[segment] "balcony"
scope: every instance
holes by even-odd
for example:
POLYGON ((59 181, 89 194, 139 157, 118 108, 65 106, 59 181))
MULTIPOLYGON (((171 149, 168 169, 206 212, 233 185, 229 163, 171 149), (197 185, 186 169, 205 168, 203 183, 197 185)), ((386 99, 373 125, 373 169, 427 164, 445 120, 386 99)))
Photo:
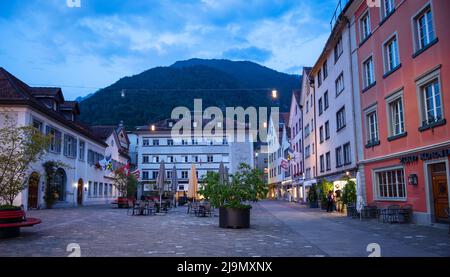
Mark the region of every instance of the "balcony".
POLYGON ((330 25, 331 31, 332 31, 336 24, 339 20, 339 16, 340 16, 342 12, 351 1, 349 0, 339 0, 335 10, 332 17, 330 21, 330 25))

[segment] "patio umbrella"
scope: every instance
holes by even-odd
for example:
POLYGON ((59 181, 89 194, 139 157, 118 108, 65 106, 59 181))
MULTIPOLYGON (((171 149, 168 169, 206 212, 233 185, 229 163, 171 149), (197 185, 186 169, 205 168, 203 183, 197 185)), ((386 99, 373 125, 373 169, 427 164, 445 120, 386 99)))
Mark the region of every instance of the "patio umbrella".
POLYGON ((222 185, 224 183, 225 179, 225 168, 223 162, 221 162, 219 168, 219 181, 222 185))
POLYGON ((162 195, 164 192, 165 173, 165 164, 163 160, 160 164, 159 172, 158 173, 157 184, 159 189, 160 203, 160 209, 162 206, 162 195))
POLYGON ((195 164, 192 164, 191 169, 191 178, 189 179, 188 194, 187 194, 189 198, 193 198, 194 202, 197 196, 198 186, 198 181, 197 177, 195 164))
POLYGON ((361 214, 361 210, 362 210, 365 204, 364 202, 363 191, 361 180, 360 172, 357 172, 356 179, 356 197, 357 195, 356 207, 357 211, 361 214))
POLYGON ((225 167, 225 171, 224 175, 225 183, 228 184, 229 184, 229 168, 227 167, 225 167))
POLYGON ((177 194, 178 187, 177 170, 175 165, 174 165, 172 170, 171 181, 171 189, 173 193, 174 206, 175 206, 176 192, 177 194))

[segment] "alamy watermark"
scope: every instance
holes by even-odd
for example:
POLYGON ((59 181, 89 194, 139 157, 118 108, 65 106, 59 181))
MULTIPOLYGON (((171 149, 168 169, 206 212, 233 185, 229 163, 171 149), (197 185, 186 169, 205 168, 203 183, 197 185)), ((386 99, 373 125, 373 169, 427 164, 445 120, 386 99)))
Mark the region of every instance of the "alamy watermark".
POLYGON ((66 0, 66 3, 67 7, 72 8, 81 8, 81 0, 66 0))
MULTIPOLYGON (((171 134, 172 138, 189 139, 191 138, 200 140, 205 138, 209 139, 220 140, 226 136, 228 142, 256 142, 257 140, 264 142, 268 142, 269 118, 268 120, 269 108, 265 107, 256 108, 251 106, 245 109, 242 107, 225 107, 225 117, 223 111, 218 107, 212 106, 203 110, 202 99, 194 99, 194 111, 192 112, 186 107, 178 107, 174 108, 171 114, 171 119, 175 121, 171 130, 171 134)), ((275 126, 279 127, 279 107, 270 107, 270 122, 275 126)))

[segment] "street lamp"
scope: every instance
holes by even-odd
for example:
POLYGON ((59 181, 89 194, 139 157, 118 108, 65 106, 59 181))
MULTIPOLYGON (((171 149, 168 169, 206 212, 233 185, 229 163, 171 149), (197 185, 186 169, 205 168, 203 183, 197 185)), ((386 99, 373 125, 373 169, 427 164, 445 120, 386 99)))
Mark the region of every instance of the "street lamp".
POLYGON ((154 131, 156 130, 156 126, 155 125, 151 125, 151 131, 155 132, 154 131))
POLYGON ((274 89, 273 91, 272 89, 272 97, 273 99, 277 99, 278 97, 278 91, 274 89))

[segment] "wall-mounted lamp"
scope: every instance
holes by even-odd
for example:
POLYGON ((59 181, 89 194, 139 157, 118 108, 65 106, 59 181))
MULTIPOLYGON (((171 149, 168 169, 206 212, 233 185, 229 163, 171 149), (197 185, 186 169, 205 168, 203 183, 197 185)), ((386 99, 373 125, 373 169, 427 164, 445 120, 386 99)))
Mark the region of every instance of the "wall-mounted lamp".
POLYGON ((410 174, 408 177, 408 181, 410 185, 418 185, 418 178, 417 174, 410 174))

